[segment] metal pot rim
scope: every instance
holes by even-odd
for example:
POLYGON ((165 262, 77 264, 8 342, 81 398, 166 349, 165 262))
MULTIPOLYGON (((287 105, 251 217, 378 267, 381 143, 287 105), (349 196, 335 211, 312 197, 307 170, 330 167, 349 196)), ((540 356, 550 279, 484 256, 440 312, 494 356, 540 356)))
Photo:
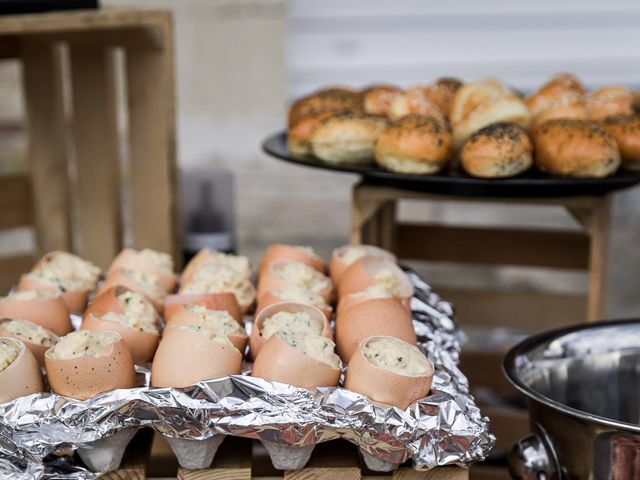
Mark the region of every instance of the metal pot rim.
POLYGON ((617 320, 599 321, 595 323, 581 324, 547 331, 528 337, 510 349, 507 353, 502 365, 503 373, 511 384, 519 391, 527 397, 548 407, 580 420, 605 426, 633 432, 640 433, 640 426, 603 417, 572 408, 555 401, 533 390, 522 382, 515 372, 515 359, 535 347, 574 332, 634 323, 640 324, 640 319, 615 319, 617 320))

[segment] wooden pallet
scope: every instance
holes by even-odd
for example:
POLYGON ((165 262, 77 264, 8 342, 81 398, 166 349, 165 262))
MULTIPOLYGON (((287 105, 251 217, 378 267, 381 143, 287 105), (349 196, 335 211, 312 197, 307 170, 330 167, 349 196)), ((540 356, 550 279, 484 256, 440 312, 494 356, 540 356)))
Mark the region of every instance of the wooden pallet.
POLYGON ((369 471, 364 464, 356 446, 341 440, 323 443, 317 446, 308 464, 303 469, 284 472, 275 470, 272 466, 266 450, 259 442, 247 439, 228 437, 222 444, 210 469, 190 470, 180 468, 170 448, 161 435, 146 430, 136 435, 129 447, 120 469, 99 478, 109 480, 144 480, 149 479, 162 480, 268 480, 282 479, 291 480, 358 480, 362 479, 397 480, 469 480, 468 470, 460 467, 443 467, 426 471, 417 471, 409 466, 403 466, 393 473, 385 474, 369 471))

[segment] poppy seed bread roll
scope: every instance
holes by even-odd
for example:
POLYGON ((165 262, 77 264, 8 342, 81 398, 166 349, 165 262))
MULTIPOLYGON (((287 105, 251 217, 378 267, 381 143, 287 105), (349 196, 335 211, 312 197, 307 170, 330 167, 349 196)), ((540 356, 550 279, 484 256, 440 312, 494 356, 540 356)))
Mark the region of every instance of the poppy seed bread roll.
POLYGON ((455 93, 464 84, 456 78, 444 77, 437 80, 425 89, 425 93, 427 97, 432 103, 436 105, 446 118, 448 118, 455 93))
POLYGON ((375 115, 379 116, 388 117, 389 115, 390 106, 396 97, 402 94, 402 90, 397 87, 389 85, 374 85, 362 91, 362 101, 364 113, 371 115, 375 115))
POLYGON ((289 151, 295 155, 303 156, 311 154, 311 145, 310 140, 313 133, 322 120, 339 113, 348 113, 348 110, 342 110, 338 112, 330 111, 314 112, 300 118, 288 131, 287 143, 289 151))
POLYGON ((291 106, 288 113, 288 126, 291 128, 304 118, 310 115, 329 111, 334 112, 345 110, 352 112, 362 112, 362 101, 359 93, 342 88, 328 88, 304 97, 294 102, 291 106))
POLYGON ((620 116, 610 117, 603 120, 598 123, 601 128, 609 133, 615 140, 618 146, 622 160, 622 166, 627 169, 634 170, 640 170, 640 117, 636 115, 622 115, 620 116))
POLYGON ((361 114, 345 113, 332 116, 321 121, 312 134, 311 143, 313 154, 321 160, 334 164, 358 164, 369 163, 373 160, 374 148, 379 136, 388 128, 389 124, 387 120, 381 117, 361 114))
POLYGON ((386 130, 379 138, 375 150, 375 159, 378 164, 390 170, 403 173, 426 174, 432 174, 438 172, 450 161, 454 153, 451 135, 448 130, 433 118, 419 115, 412 114, 404 117, 386 130))
POLYGON ((426 87, 416 86, 406 90, 401 94, 395 97, 389 108, 389 117, 393 120, 397 120, 407 115, 414 114, 431 117, 440 123, 444 126, 449 125, 443 113, 433 101, 429 99, 426 87))
POLYGON ((534 135, 534 144, 536 155, 535 161, 538 168, 551 174, 568 177, 595 178, 602 178, 613 174, 618 168, 621 162, 619 150, 614 138, 594 122, 582 120, 564 119, 555 119, 542 124, 536 131, 534 135))
POLYGON ((532 152, 533 148, 527 132, 517 124, 511 123, 497 123, 488 126, 475 133, 464 143, 460 155, 460 161, 465 171, 473 176, 483 178, 503 178, 515 176, 529 169, 533 163, 532 152))
POLYGON ((600 120, 611 116, 622 115, 629 115, 634 113, 633 109, 634 99, 633 94, 626 88, 622 86, 608 86, 596 90, 586 96, 586 104, 588 112, 588 118, 592 120, 600 120))
POLYGON ((569 94, 575 97, 582 97, 586 90, 580 81, 574 76, 570 74, 558 74, 553 77, 526 99, 526 103, 533 116, 535 116, 555 104, 560 97, 569 94))

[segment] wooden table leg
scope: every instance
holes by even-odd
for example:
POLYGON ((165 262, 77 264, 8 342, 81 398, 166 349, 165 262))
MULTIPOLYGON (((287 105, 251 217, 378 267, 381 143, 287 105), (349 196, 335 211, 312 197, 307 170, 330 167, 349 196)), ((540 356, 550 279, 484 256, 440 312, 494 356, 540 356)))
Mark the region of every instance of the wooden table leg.
POLYGON ((163 49, 129 49, 126 53, 126 72, 129 103, 130 160, 133 243, 136 248, 150 247, 173 254, 179 260, 181 251, 178 239, 179 226, 177 220, 175 164, 175 131, 173 53, 170 32, 171 26, 168 20, 165 35, 166 42, 163 49))
POLYGON ((73 109, 73 137, 77 161, 78 184, 75 189, 78 239, 78 253, 105 269, 122 247, 122 237, 119 165, 119 143, 117 121, 115 65, 115 51, 101 47, 94 48, 72 45, 70 49, 73 109))
POLYGON ((611 195, 603 196, 592 212, 589 224, 589 228, 591 239, 590 243, 589 266, 589 278, 587 308, 587 321, 591 322, 602 319, 606 317, 606 307, 608 250, 610 222, 610 216, 612 201, 611 195))
POLYGON ((22 45, 21 55, 23 67, 23 82, 29 137, 29 165, 33 197, 34 220, 37 245, 40 254, 54 249, 70 250, 72 245, 68 192, 69 188, 66 132, 64 113, 62 67, 62 46, 25 42, 22 45))

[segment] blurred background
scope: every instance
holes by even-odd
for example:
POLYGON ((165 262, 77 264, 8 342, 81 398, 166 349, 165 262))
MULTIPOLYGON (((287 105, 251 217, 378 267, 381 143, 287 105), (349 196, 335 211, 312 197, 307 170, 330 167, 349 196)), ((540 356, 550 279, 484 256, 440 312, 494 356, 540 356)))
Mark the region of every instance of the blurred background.
MULTIPOLYGON (((266 157, 259 148, 264 137, 285 127, 286 106, 295 98, 327 84, 359 86, 382 82, 407 86, 450 75, 469 81, 495 75, 523 92, 535 88, 555 72, 565 71, 577 74, 589 88, 618 82, 636 88, 640 86, 640 3, 632 1, 606 1, 559 2, 551 0, 529 2, 500 0, 448 2, 420 0, 385 1, 361 0, 315 2, 311 0, 104 0, 102 4, 168 8, 173 11, 176 31, 178 159, 185 176, 199 169, 222 169, 232 174, 235 191, 235 227, 238 251, 257 260, 265 246, 276 241, 311 245, 326 257, 335 246, 348 242, 350 189, 357 177, 290 166, 266 157)), ((640 192, 636 189, 616 195, 614 228, 610 248, 610 281, 608 309, 609 317, 640 315, 640 299, 637 274, 640 270, 640 192)), ((585 274, 513 268, 455 267, 443 264, 416 264, 429 281, 440 285, 475 286, 491 284, 516 289, 549 288, 570 293, 582 291, 586 284, 585 274)), ((578 226, 560 209, 555 216, 535 207, 517 208, 463 204, 416 205, 409 203, 401 205, 400 218, 447 222, 463 220, 467 223, 525 225, 552 228, 578 226)), ((18 65, 10 61, 0 63, 0 155, 2 172, 24 170, 25 144, 24 121, 18 65)), ((32 231, 19 229, 1 235, 0 254, 33 248, 32 231)))

